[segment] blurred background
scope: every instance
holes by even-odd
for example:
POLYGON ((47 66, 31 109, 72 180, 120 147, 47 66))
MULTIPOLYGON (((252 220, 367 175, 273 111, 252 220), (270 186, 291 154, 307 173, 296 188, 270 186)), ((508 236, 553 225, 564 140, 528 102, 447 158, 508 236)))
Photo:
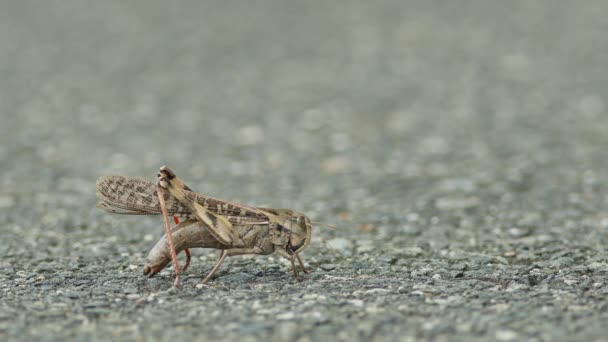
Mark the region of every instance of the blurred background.
MULTIPOLYGON (((81 2, 83 1, 7 2, 0 5, 0 184, 1 277, 7 301, 0 316, 0 333, 14 337, 38 321, 15 313, 17 307, 49 309, 49 303, 32 299, 67 287, 86 290, 119 268, 134 277, 117 283, 135 281, 140 293, 150 292, 137 267, 162 231, 159 218, 114 217, 95 209, 94 181, 101 175, 116 174, 154 178, 159 165, 170 165, 195 191, 256 206, 286 207, 306 212, 312 219, 339 225, 339 230, 316 227, 314 243, 305 254, 313 268, 331 264, 323 271, 354 275, 367 272, 389 283, 420 282, 412 272, 423 267, 410 257, 426 258, 425 267, 450 273, 453 256, 489 255, 506 260, 502 272, 516 274, 532 264, 546 276, 565 268, 600 262, 601 271, 608 271, 605 247, 608 236, 608 134, 606 61, 608 57, 608 5, 602 1, 573 2, 567 1, 452 2, 428 1, 283 2, 189 1, 81 2), (49 289, 8 290, 28 280, 45 275, 49 289), (88 278, 89 283, 69 283, 88 278)), ((543 330, 543 324, 571 318, 592 334, 596 322, 599 330, 606 304, 599 294, 588 310, 592 318, 559 317, 547 322, 539 312, 537 330, 523 333, 543 338, 571 332, 568 323, 559 331, 543 330)), ((494 335, 494 328, 512 323, 509 309, 479 330, 455 331, 493 337, 520 337, 516 335, 494 335)), ((413 336, 434 336, 416 324, 427 319, 410 311, 413 336)), ((194 266, 192 285, 208 267, 213 257, 194 266)), ((435 313, 443 325, 459 314, 448 310, 435 313)), ((489 276, 497 270, 482 268, 488 260, 467 266, 489 276)), ((345 288, 362 286, 355 276, 344 281, 345 288)), ((345 327, 331 320, 329 334, 345 327)), ((387 309, 404 298, 376 304, 387 309)), ((591 284, 607 280, 600 272, 591 284)), ((86 307, 73 311, 89 318, 86 307)), ((117 321, 136 314, 128 310, 117 321)), ((268 264, 265 259, 244 263, 268 264)), ((404 324, 398 317, 389 326, 404 324)), ((170 273, 160 282, 170 283, 170 273)))

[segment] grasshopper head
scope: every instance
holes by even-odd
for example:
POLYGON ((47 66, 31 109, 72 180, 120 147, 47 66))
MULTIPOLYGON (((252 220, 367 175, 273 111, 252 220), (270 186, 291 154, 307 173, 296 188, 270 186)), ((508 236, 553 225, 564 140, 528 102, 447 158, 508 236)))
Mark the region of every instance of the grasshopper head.
POLYGON ((291 233, 288 245, 295 254, 302 252, 308 245, 310 243, 312 230, 311 221, 302 213, 295 212, 291 219, 291 228, 290 226, 291 233))

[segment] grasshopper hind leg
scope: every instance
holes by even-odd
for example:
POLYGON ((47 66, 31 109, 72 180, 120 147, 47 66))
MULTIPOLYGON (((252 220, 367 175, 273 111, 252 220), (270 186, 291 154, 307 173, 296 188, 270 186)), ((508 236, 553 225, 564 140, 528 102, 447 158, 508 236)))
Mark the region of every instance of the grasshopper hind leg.
POLYGON ((222 250, 220 257, 216 264, 207 276, 204 278, 203 283, 207 283, 215 273, 216 273, 226 257, 229 256, 234 256, 252 254, 264 254, 262 249, 258 246, 251 248, 238 248, 226 250, 222 250))
MULTIPOLYGON (((186 260, 185 264, 181 267, 181 271, 182 273, 186 271, 188 268, 190 264, 191 260, 191 254, 189 249, 185 247, 184 252, 186 255, 186 260)), ((180 222, 178 216, 174 216, 173 218, 174 220, 174 222, 177 226, 180 222)))
POLYGON ((185 248, 184 251, 186 255, 186 261, 184 265, 181 268, 180 272, 185 272, 189 267, 191 260, 191 254, 189 250, 189 249, 185 248))
POLYGON ((174 287, 179 287, 180 283, 180 268, 177 260, 177 256, 173 239, 167 211, 163 195, 164 188, 159 184, 157 187, 157 193, 160 205, 164 223, 167 239, 169 243, 172 260, 174 265, 175 275, 174 287))
POLYGON ((203 279, 202 283, 205 284, 210 280, 215 273, 216 273, 223 262, 227 255, 227 251, 226 250, 222 250, 220 254, 220 257, 213 268, 207 276, 203 279))

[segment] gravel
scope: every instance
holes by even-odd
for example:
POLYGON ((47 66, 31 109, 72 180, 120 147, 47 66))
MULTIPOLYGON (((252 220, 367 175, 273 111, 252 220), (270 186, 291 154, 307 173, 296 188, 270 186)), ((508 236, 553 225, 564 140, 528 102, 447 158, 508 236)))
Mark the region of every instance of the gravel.
POLYGON ((360 1, 342 5, 320 1, 302 3, 266 2, 251 6, 235 3, 136 1, 70 1, 35 3, 23 1, 3 5, 0 14, 1 59, 0 64, 0 167, 0 340, 185 340, 200 338, 248 341, 385 340, 542 341, 569 340, 606 341, 608 312, 608 142, 607 83, 603 75, 608 52, 606 2, 588 1, 585 6, 565 1, 508 2, 360 1), (293 280, 288 262, 275 255, 228 258, 213 282, 200 284, 217 257, 217 251, 196 249, 181 289, 173 289, 171 267, 150 280, 141 275, 145 256, 163 232, 160 218, 111 215, 95 209, 95 179, 111 173, 152 178, 163 164, 171 166, 192 188, 210 195, 252 205, 296 209, 325 224, 315 224, 311 246, 301 255, 310 271, 303 283, 293 280))

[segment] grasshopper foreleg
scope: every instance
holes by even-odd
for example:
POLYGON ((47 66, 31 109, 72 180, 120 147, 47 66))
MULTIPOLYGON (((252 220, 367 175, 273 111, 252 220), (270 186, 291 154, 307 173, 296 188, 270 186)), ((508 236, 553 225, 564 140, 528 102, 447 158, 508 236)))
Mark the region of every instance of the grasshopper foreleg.
POLYGON ((305 269, 303 265, 303 263, 297 254, 290 251, 291 250, 283 249, 277 249, 276 252, 280 255, 286 258, 291 262, 292 268, 293 273, 296 280, 301 282, 304 278, 299 275, 295 264, 295 260, 297 259, 303 272, 308 273, 305 269))
POLYGON ((303 280, 299 275, 294 261, 296 257, 296 255, 294 254, 292 254, 289 259, 291 263, 293 272, 294 274, 295 279, 300 282, 303 280))
POLYGON ((300 254, 295 254, 296 257, 300 265, 302 272, 307 273, 309 272, 305 269, 305 268, 303 263, 299 255, 300 254))

